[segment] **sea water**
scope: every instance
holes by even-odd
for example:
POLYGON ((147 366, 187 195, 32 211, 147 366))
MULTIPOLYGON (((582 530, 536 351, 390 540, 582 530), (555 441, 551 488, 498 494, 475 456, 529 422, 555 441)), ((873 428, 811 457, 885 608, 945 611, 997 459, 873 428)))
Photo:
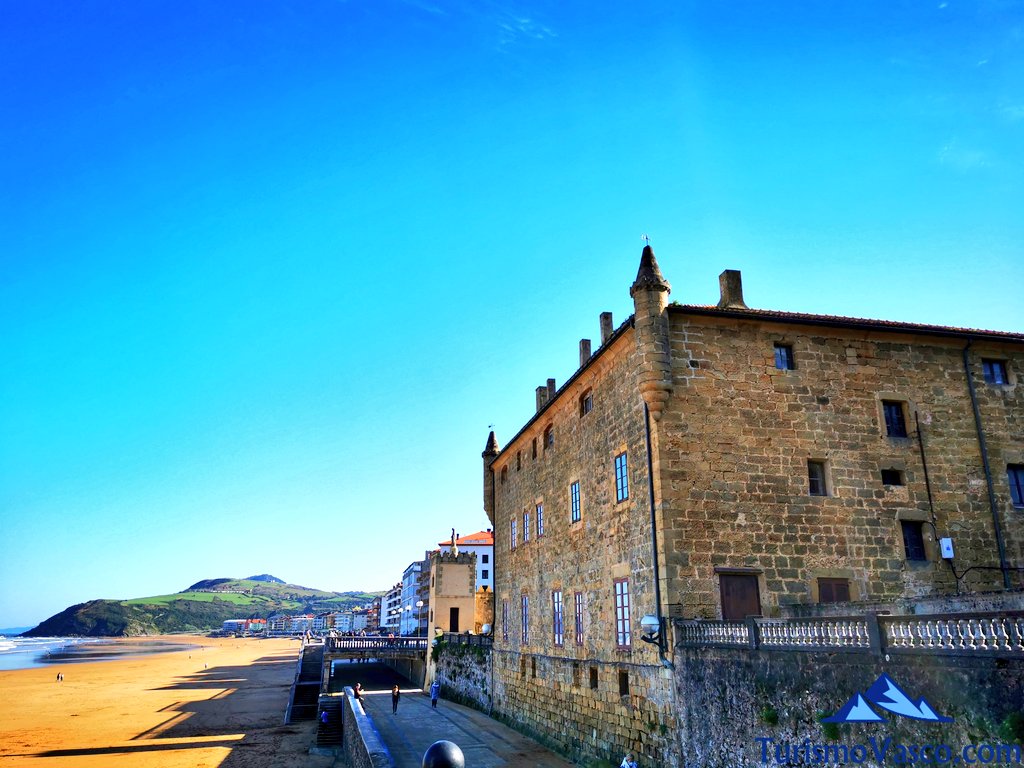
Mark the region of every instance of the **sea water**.
POLYGON ((7 637, 0 634, 0 670, 11 670, 44 666, 56 660, 53 656, 67 650, 71 646, 98 641, 84 638, 52 637, 7 637))

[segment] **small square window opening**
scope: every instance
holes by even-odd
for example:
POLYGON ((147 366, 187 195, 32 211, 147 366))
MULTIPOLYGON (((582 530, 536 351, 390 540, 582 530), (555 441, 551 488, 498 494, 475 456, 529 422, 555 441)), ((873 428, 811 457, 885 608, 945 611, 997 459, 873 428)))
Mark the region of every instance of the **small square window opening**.
POLYGON ((905 483, 902 471, 894 468, 881 469, 881 478, 883 485, 892 486, 903 486, 905 483))
POLYGON ((774 348, 775 364, 776 368, 782 370, 793 370, 795 367, 792 345, 776 343, 774 348))
POLYGON ((984 379, 986 383, 998 385, 1004 385, 1009 383, 1007 373, 1006 363, 1001 360, 982 360, 984 379))

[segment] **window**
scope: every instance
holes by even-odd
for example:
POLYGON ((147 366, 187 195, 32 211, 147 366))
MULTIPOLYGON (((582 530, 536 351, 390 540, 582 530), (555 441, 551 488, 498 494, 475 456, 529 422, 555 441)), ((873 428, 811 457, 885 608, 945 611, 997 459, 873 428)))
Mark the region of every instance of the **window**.
POLYGON ((529 623, 529 600, 528 595, 524 594, 521 597, 521 642, 524 644, 528 643, 528 639, 529 635, 528 631, 529 623))
POLYGON ((775 368, 782 370, 793 370, 795 367, 793 353, 791 345, 776 343, 774 347, 775 368))
POLYGON ((593 407, 593 397, 591 389, 584 392, 579 401, 580 405, 580 416, 582 417, 592 411, 593 407))
POLYGON ((530 516, 528 511, 524 511, 523 516, 523 542, 524 544, 529 541, 530 537, 530 516))
POLYGON ((901 526, 906 560, 911 561, 927 561, 924 543, 923 528, 923 523, 916 521, 909 521, 903 520, 901 526))
POLYGON ((1024 507, 1024 465, 1014 464, 1007 465, 1008 480, 1010 487, 1012 503, 1016 507, 1024 507))
POLYGON ((807 460, 808 474, 809 490, 810 496, 827 496, 828 494, 826 479, 825 462, 813 460, 807 460))
POLYGON ((570 490, 571 523, 579 522, 581 518, 580 497, 579 481, 571 483, 570 490))
POLYGON ((901 401, 883 400, 882 404, 887 436, 898 438, 905 438, 908 436, 905 416, 904 403, 901 401))
POLYGON ((850 600, 849 580, 840 578, 818 578, 818 587, 819 603, 825 603, 846 602, 850 600))
POLYGON ((508 600, 502 600, 502 638, 504 642, 508 642, 508 600))
POLYGON ((615 472, 616 494, 616 502, 621 502, 628 499, 628 477, 627 454, 624 452, 617 455, 614 460, 615 472))
POLYGON ((592 665, 589 669, 589 685, 590 689, 595 690, 598 688, 598 668, 592 665))
POLYGON ((616 643, 618 647, 622 648, 631 646, 630 608, 628 579, 616 579, 614 583, 616 635, 616 643))
POLYGON ((536 438, 533 438, 531 446, 532 454, 532 459, 537 459, 537 442, 536 438))
POLYGON ((1006 362, 999 360, 983 360, 983 373, 985 382, 998 385, 1004 385, 1009 383, 1007 373, 1006 362))
POLYGON ((583 645, 583 594, 580 592, 574 592, 575 636, 576 643, 579 647, 583 645))
POLYGON ((894 468, 881 469, 881 478, 883 485, 894 486, 901 486, 905 485, 902 471, 894 468))
POLYGON ((510 549, 515 549, 517 545, 517 522, 514 518, 510 522, 510 549))
POLYGON ((564 642, 563 599, 561 590, 552 591, 553 633, 554 646, 562 646, 564 642))
POLYGON ((624 670, 620 670, 618 673, 619 695, 622 696, 629 696, 629 679, 628 672, 624 670))
POLYGON ((521 451, 517 451, 516 458, 516 467, 517 471, 520 471, 522 462, 521 461, 521 451))
POLYGON ((536 505, 536 520, 537 536, 538 538, 544 535, 544 529, 543 506, 542 502, 536 505))
POLYGON ((489 562, 489 556, 488 554, 484 554, 483 553, 481 562, 484 564, 488 564, 489 562))
POLYGON ((531 676, 535 679, 537 676, 537 664, 536 657, 531 657, 531 676))
POLYGON ((484 581, 485 580, 489 578, 489 570, 485 569, 481 571, 481 577, 484 581))
POLYGON ((545 430, 543 436, 543 442, 544 450, 554 447, 554 433, 553 426, 549 425, 545 430))
POLYGON ((500 474, 500 480, 501 484, 505 484, 507 480, 507 467, 502 467, 500 474))

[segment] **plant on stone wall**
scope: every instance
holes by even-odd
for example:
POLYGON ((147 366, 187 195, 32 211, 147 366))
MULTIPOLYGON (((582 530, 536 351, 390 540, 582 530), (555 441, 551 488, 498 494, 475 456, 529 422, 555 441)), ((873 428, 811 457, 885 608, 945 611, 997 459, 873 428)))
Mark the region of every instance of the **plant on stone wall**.
POLYGON ((759 717, 762 722, 768 725, 777 725, 779 721, 779 713, 774 707, 769 705, 761 709, 759 713, 759 717))
POLYGON ((1017 712, 1012 712, 1006 716, 999 725, 997 731, 1000 738, 1007 742, 1015 742, 1020 744, 1024 744, 1024 714, 1017 712))
POLYGON ((822 732, 826 739, 833 741, 838 740, 840 736, 840 730, 838 724, 833 722, 823 722, 823 719, 831 716, 831 713, 822 711, 817 713, 817 719, 821 726, 822 732))
POLYGON ((431 659, 436 664, 439 660, 442 653, 447 646, 447 643, 443 640, 437 640, 434 645, 431 651, 431 659))

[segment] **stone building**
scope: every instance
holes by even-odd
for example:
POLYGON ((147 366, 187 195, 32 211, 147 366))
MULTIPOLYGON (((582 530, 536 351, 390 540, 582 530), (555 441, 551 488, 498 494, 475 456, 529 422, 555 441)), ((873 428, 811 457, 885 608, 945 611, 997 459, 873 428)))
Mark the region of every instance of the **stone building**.
POLYGON ((502 449, 491 432, 484 453, 484 505, 495 530, 495 616, 493 700, 495 712, 574 755, 594 754, 618 760, 626 748, 641 752, 644 764, 678 764, 669 618, 741 619, 750 615, 778 616, 828 610, 831 604, 884 603, 902 598, 1020 588, 1024 564, 1024 369, 1024 335, 747 308, 738 271, 723 272, 718 305, 668 304, 670 288, 648 246, 630 291, 636 313, 617 328, 603 313, 599 348, 581 340, 579 368, 560 389, 552 378, 536 390, 536 413, 502 449))
POLYGON ((430 558, 429 612, 428 630, 431 636, 436 629, 446 632, 462 632, 474 629, 476 598, 477 554, 469 552, 438 552, 433 553, 430 558))

